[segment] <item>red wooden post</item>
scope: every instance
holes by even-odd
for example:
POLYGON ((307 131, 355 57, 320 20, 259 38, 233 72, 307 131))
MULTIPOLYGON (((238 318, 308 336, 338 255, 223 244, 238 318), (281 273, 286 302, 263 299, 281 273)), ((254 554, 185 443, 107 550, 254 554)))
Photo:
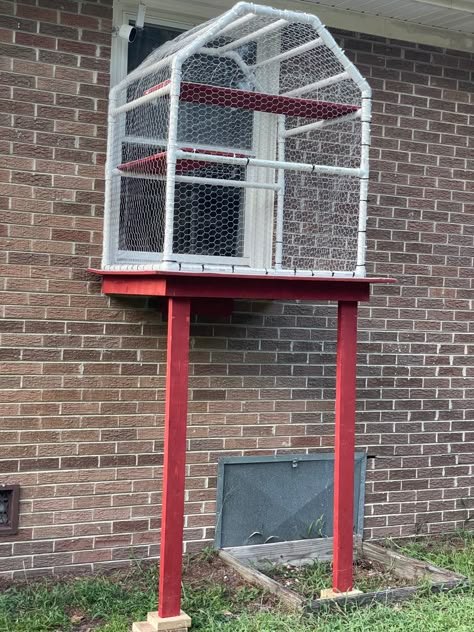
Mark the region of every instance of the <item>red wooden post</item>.
POLYGON ((357 335, 357 301, 339 301, 338 307, 337 365, 336 372, 335 447, 334 486, 334 520, 333 591, 345 592, 352 589, 353 537, 354 485, 355 420, 356 396, 356 357, 357 335))
POLYGON ((190 318, 190 298, 170 298, 168 302, 168 335, 164 453, 162 518, 161 529, 159 598, 159 616, 163 618, 180 615, 184 508, 186 447, 186 438, 188 391, 189 336, 190 318))

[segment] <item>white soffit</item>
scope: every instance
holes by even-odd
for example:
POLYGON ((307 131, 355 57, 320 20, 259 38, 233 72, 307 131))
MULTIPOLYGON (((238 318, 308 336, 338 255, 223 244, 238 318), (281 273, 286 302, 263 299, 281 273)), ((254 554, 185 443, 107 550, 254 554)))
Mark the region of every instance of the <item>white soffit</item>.
POLYGON ((315 13, 329 25, 393 38, 474 52, 474 0, 300 0, 304 5, 312 7, 315 13))
MULTIPOLYGON (((410 42, 430 45, 450 49, 474 52, 474 0, 255 0, 256 3, 272 6, 276 8, 303 11, 316 14, 328 27, 337 28, 410 42)), ((235 4, 237 0, 145 0, 150 12, 154 12, 164 20, 178 21, 184 24, 197 24, 204 20, 212 18, 235 4)), ((114 0, 114 5, 136 10, 139 0, 114 0)))
POLYGON ((345 10, 352 12, 365 14, 369 16, 378 16, 421 25, 465 33, 471 36, 474 32, 474 0, 304 0, 309 3, 327 7, 345 10))

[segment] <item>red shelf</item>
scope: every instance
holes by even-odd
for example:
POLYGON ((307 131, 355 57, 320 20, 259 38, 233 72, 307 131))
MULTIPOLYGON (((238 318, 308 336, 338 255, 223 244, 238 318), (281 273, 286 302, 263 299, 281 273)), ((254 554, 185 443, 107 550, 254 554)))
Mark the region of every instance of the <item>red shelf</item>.
POLYGON ((103 276, 103 292, 107 294, 145 296, 167 296, 196 298, 213 300, 218 299, 287 300, 335 300, 368 301, 370 297, 370 284, 395 283, 395 278, 370 278, 350 277, 328 278, 268 275, 264 276, 256 275, 146 271, 118 271, 89 269, 89 272, 103 276))
MULTIPOLYGON (((180 101, 211 105, 224 106, 290 116, 320 119, 330 119, 354 112, 358 110, 357 106, 326 102, 300 98, 262 93, 196 83, 181 82, 180 101)), ((168 85, 170 81, 166 81, 146 90, 145 94, 151 93, 168 85)))
POLYGON ((166 152, 158 153, 157 154, 118 165, 118 169, 125 172, 151 174, 164 175, 166 172, 166 152))
MULTIPOLYGON (((167 151, 163 152, 118 165, 118 169, 125 172, 160 175, 166 175, 166 167, 167 151)), ((211 165, 213 163, 185 158, 177 160, 176 169, 176 174, 182 174, 189 171, 211 165)), ((204 154, 231 157, 246 157, 245 155, 232 153, 184 148, 181 151, 192 152, 198 154, 204 154)))

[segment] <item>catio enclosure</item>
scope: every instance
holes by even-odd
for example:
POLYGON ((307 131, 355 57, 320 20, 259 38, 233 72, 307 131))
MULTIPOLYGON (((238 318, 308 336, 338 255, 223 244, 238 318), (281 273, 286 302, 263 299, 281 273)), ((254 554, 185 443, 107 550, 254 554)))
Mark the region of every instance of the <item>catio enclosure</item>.
POLYGON ((110 100, 103 269, 267 274, 306 276, 365 276, 365 241, 370 113, 370 87, 318 19, 311 15, 240 3, 223 15, 187 32, 158 48, 134 71, 111 90, 110 100))

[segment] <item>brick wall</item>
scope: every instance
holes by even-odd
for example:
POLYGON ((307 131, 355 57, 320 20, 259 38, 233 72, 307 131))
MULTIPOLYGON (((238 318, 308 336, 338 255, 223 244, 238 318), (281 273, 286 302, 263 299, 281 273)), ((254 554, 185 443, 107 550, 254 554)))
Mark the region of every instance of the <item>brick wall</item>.
MULTIPOLYGON (((19 535, 0 538, 0 571, 19 577, 124 564, 132 557, 156 556, 159 552, 159 533, 166 329, 156 303, 102 297, 99 282, 85 270, 99 264, 112 1, 34 0, 19 2, 0 0, 0 92, 1 312, 0 482, 21 484, 21 514, 19 535)), ((378 537, 440 531, 462 526, 472 501, 474 449, 474 389, 472 303, 474 235, 471 56, 351 34, 338 34, 344 46, 375 89, 369 250, 371 273, 397 276, 399 285, 376 288, 370 307, 362 309, 360 325, 358 445, 370 453, 367 489, 366 536, 378 537)), ((327 450, 332 446, 335 316, 332 305, 241 303, 231 318, 193 321, 192 329, 186 536, 190 550, 213 538, 217 459, 222 455, 327 450)))

